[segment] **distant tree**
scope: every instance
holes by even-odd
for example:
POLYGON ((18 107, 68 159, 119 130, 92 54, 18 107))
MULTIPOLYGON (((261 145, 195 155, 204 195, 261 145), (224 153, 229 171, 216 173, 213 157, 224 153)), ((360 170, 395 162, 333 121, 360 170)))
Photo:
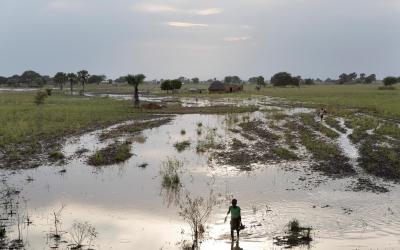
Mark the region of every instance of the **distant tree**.
POLYGON ((305 79, 304 80, 304 84, 307 85, 314 85, 315 83, 315 81, 313 79, 309 78, 305 79))
POLYGON ((342 73, 339 77, 338 83, 341 84, 343 84, 347 82, 348 76, 346 73, 342 73))
POLYGON ((108 81, 108 84, 112 84, 113 82, 112 78, 111 80, 110 78, 108 81))
POLYGON ((54 78, 54 82, 59 86, 61 91, 63 90, 64 85, 68 80, 67 74, 63 72, 59 72, 55 74, 54 78))
POLYGON ((76 83, 77 79, 77 75, 73 73, 69 73, 67 76, 68 80, 70 83, 70 90, 72 96, 73 94, 73 85, 76 83))
POLYGON ((191 79, 192 83, 198 84, 200 82, 198 77, 193 78, 191 79))
POLYGON ((170 80, 166 80, 162 82, 161 85, 161 90, 167 91, 167 93, 171 90, 172 90, 171 82, 170 80))
POLYGON ((130 86, 131 85, 134 86, 134 102, 135 106, 139 104, 139 93, 138 88, 139 84, 143 83, 144 79, 146 78, 145 75, 141 74, 136 74, 138 75, 128 75, 126 76, 126 80, 130 86))
POLYGON ((284 72, 280 72, 271 77, 271 84, 274 86, 285 86, 293 84, 293 78, 290 73, 284 72))
POLYGON ((227 76, 224 78, 224 82, 230 84, 239 84, 243 81, 239 78, 241 77, 235 76, 227 76))
POLYGON ((0 76, 0 85, 3 85, 7 84, 8 78, 6 77, 0 76))
POLYGON ((89 74, 87 70, 82 70, 77 73, 78 81, 80 81, 82 85, 82 93, 84 96, 85 90, 85 85, 90 75, 89 74))
POLYGON ((174 79, 176 80, 172 80, 170 84, 171 84, 171 87, 174 92, 177 90, 179 90, 182 86, 182 81, 181 83, 180 79, 174 79))
POLYGON ((295 86, 300 87, 300 83, 302 82, 301 76, 295 76, 297 77, 292 77, 291 85, 295 86))
POLYGON ((116 79, 115 80, 116 83, 126 83, 126 76, 121 76, 116 79))
POLYGON ((88 79, 88 83, 91 84, 99 84, 106 79, 106 76, 104 75, 91 75, 88 79))
POLYGON ((24 72, 23 73, 19 78, 19 82, 25 84, 26 84, 29 86, 39 86, 39 87, 43 86, 45 82, 40 74, 34 71, 30 70, 24 72))
POLYGON ((266 85, 265 80, 263 76, 259 76, 257 77, 253 77, 249 78, 248 82, 254 84, 255 84, 259 87, 263 86, 264 88, 266 85))
POLYGON ((390 86, 396 84, 398 82, 398 78, 390 76, 386 77, 383 80, 384 85, 386 86, 390 86))
POLYGON ((365 83, 366 75, 365 73, 360 73, 359 78, 357 80, 358 83, 365 83))
POLYGON ((374 74, 370 74, 372 75, 367 76, 364 81, 364 83, 368 84, 372 83, 376 81, 376 75, 374 74))
POLYGON ((17 87, 20 82, 20 76, 16 74, 17 75, 14 75, 8 78, 7 81, 7 85, 17 87))

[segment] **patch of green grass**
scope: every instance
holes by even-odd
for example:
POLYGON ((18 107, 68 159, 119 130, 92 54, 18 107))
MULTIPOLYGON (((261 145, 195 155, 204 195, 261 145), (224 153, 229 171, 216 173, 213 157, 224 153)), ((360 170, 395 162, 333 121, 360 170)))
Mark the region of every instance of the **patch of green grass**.
POLYGON ((65 156, 62 152, 58 151, 52 151, 54 152, 50 152, 48 156, 51 161, 57 161, 61 160, 65 158, 65 156))
POLYGON ((335 139, 339 137, 339 134, 334 131, 331 129, 325 126, 321 123, 316 121, 314 115, 310 114, 308 114, 302 113, 304 114, 300 114, 301 120, 304 125, 310 126, 313 130, 318 131, 324 135, 332 139, 335 139))
POLYGON ((321 160, 327 160, 333 157, 340 155, 340 149, 335 145, 331 143, 328 143, 316 137, 310 130, 306 129, 300 132, 301 133, 300 137, 303 145, 313 154, 316 159, 321 160))
POLYGON ((374 135, 368 137, 360 146, 360 153, 361 157, 359 159, 360 166, 365 169, 369 173, 381 177, 388 179, 396 180, 400 180, 400 143, 398 142, 392 145, 388 142, 382 139, 381 135, 374 135))
POLYGON ((325 122, 330 126, 334 128, 338 131, 342 133, 346 133, 347 131, 346 129, 341 126, 339 122, 335 117, 329 116, 325 118, 325 122))
POLYGON ((345 123, 346 125, 347 126, 353 129, 353 133, 350 135, 350 139, 351 139, 353 143, 358 143, 367 137, 368 137, 367 130, 369 130, 377 128, 379 124, 379 120, 375 117, 369 116, 348 116, 345 123))
POLYGON ((186 140, 187 141, 178 142, 174 144, 174 146, 178 152, 181 152, 185 150, 189 147, 190 147, 191 144, 190 141, 186 140))
MULTIPOLYGON (((383 124, 375 131, 376 134, 384 136, 384 135, 389 136, 395 139, 400 140, 400 127, 396 124, 387 122, 383 124)), ((399 153, 400 155, 400 152, 399 153)))
POLYGON ((298 159, 297 155, 293 152, 285 148, 281 147, 274 147, 272 150, 274 154, 278 156, 279 158, 287 160, 296 160, 298 159))
POLYGON ((90 127, 105 126, 120 121, 129 119, 137 116, 137 112, 134 110, 129 102, 100 98, 93 98, 73 96, 68 96, 55 93, 47 98, 46 103, 39 107, 32 102, 35 93, 0 93, 0 148, 9 144, 22 143, 26 143, 32 140, 42 140, 58 138, 68 134, 79 132, 90 127))
POLYGON ((124 162, 129 159, 132 155, 130 152, 131 147, 131 143, 130 142, 126 142, 122 143, 120 142, 116 142, 112 144, 111 144, 105 148, 97 151, 91 156, 90 156, 88 160, 88 164, 94 166, 102 166, 115 164, 119 163, 124 162))

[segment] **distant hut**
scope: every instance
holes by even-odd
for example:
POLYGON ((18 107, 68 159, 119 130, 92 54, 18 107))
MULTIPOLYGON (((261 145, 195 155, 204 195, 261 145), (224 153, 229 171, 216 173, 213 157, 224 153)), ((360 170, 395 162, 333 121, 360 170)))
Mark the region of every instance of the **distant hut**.
POLYGON ((215 81, 210 85, 209 90, 209 92, 212 93, 227 93, 238 92, 243 90, 243 85, 233 84, 229 84, 223 83, 219 81, 215 81))

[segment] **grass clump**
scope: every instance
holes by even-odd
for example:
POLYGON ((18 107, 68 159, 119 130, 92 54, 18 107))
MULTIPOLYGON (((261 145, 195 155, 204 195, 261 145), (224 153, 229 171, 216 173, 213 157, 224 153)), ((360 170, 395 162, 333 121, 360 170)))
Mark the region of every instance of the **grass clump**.
POLYGON ((181 135, 185 135, 186 134, 186 130, 182 129, 180 132, 181 135))
POLYGON ((120 143, 122 142, 116 142, 112 144, 111 144, 105 148, 97 151, 91 156, 90 156, 88 160, 88 164, 94 166, 102 166, 115 164, 123 162, 129 159, 132 155, 130 152, 131 146, 131 142, 126 142, 120 143))
POLYGON ((293 152, 285 148, 281 147, 274 147, 272 150, 275 155, 282 159, 289 160, 296 160, 298 159, 297 155, 293 152))
POLYGON ((310 114, 306 114, 302 113, 304 114, 300 114, 301 120, 304 125, 310 126, 313 130, 318 131, 324 135, 332 139, 337 139, 339 136, 339 134, 334 131, 333 130, 328 128, 320 123, 316 121, 314 115, 310 114))
POLYGON ((167 160, 163 162, 161 167, 160 174, 162 178, 162 185, 164 188, 175 189, 180 187, 181 185, 181 181, 179 176, 179 172, 182 167, 183 167, 183 163, 180 161, 174 158, 168 158, 167 160))
POLYGON ((346 129, 341 126, 338 120, 334 117, 329 116, 325 118, 325 122, 331 127, 335 128, 338 131, 342 133, 346 133, 347 131, 346 129))
POLYGON ((302 227, 297 219, 292 219, 287 225, 287 231, 285 236, 277 237, 274 238, 275 242, 273 243, 280 246, 286 245, 287 247, 285 248, 292 248, 290 247, 309 245, 312 240, 311 233, 312 228, 310 227, 302 227))
POLYGON ((42 91, 38 91, 37 93, 36 91, 36 94, 34 98, 34 103, 39 106, 40 105, 44 104, 45 99, 49 96, 48 95, 46 92, 42 91))
POLYGON ((204 140, 199 140, 197 145, 196 148, 196 152, 199 153, 204 153, 211 149, 214 149, 219 147, 222 145, 216 140, 217 134, 216 136, 216 131, 212 129, 210 129, 207 134, 204 140))
POLYGON ((52 151, 54 152, 50 152, 48 156, 51 161, 57 161, 62 160, 66 157, 65 156, 62 152, 58 151, 52 151))
POLYGON ((190 141, 186 140, 187 141, 178 142, 174 144, 174 146, 178 152, 181 152, 185 150, 189 147, 190 147, 191 144, 190 141))

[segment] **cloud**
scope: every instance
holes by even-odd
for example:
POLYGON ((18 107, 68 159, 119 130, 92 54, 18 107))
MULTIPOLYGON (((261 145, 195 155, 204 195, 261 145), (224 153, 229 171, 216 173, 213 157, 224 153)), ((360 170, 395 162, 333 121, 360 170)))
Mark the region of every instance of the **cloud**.
POLYGON ((205 16, 219 14, 223 12, 223 10, 218 8, 210 8, 208 9, 192 10, 191 12, 197 15, 205 16))
POLYGON ((180 10, 174 7, 169 5, 157 4, 142 3, 138 3, 131 6, 131 9, 135 11, 151 13, 156 13, 175 12, 180 11, 180 10))
POLYGON ((225 36, 224 41, 229 42, 235 42, 246 41, 251 39, 251 37, 247 36, 242 36, 238 37, 226 37, 225 36))
POLYGON ((51 10, 60 11, 64 11, 73 12, 81 10, 83 6, 81 2, 76 1, 56 0, 51 2, 47 5, 47 9, 51 10))
POLYGON ((181 22, 167 22, 167 25, 174 27, 186 28, 195 27, 207 27, 210 25, 198 23, 181 22))
POLYGON ((139 3, 132 5, 131 8, 133 11, 149 13, 162 13, 175 12, 205 16, 219 14, 223 12, 223 10, 218 8, 198 9, 183 9, 175 7, 171 5, 160 4, 144 3, 139 3))

